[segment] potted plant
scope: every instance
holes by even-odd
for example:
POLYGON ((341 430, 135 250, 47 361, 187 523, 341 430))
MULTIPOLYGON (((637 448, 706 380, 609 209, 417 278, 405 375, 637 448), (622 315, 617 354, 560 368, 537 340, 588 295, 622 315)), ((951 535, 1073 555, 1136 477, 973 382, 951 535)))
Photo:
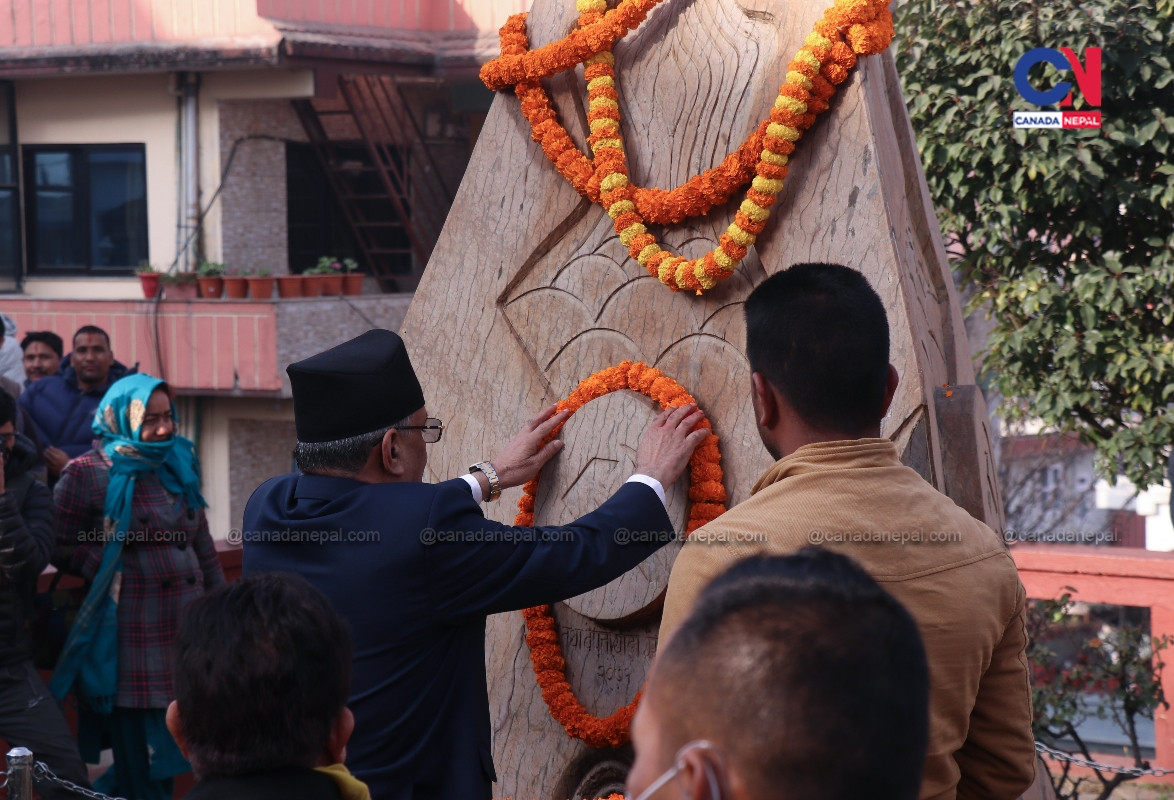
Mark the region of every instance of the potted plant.
POLYGON ((253 299, 268 299, 272 297, 275 281, 268 270, 264 269, 260 269, 246 278, 248 286, 249 294, 253 299))
POLYGON ((288 274, 280 274, 276 276, 278 296, 282 298, 298 298, 303 296, 305 280, 303 274, 293 273, 288 274))
POLYGON ((159 293, 161 273, 155 268, 145 261, 142 261, 136 269, 135 273, 139 278, 144 297, 148 299, 154 299, 159 293))
POLYGON ((248 295, 248 291, 247 276, 251 273, 246 270, 230 270, 223 276, 224 294, 227 299, 245 299, 248 295))
POLYGON ((324 256, 319 258, 317 264, 314 268, 307 270, 307 274, 317 276, 319 291, 322 295, 340 295, 342 290, 342 273, 343 267, 341 262, 332 256, 324 256))
POLYGON ((176 301, 190 300, 198 298, 197 272, 174 272, 162 274, 161 279, 164 299, 176 301))
POLYGON ((342 295, 361 295, 364 277, 363 273, 358 271, 358 264, 354 259, 348 258, 344 258, 341 263, 343 268, 342 285, 342 295))
POLYGON ((199 297, 207 299, 215 299, 221 296, 223 289, 223 276, 225 272, 224 263, 203 261, 199 266, 197 282, 199 289, 199 297))

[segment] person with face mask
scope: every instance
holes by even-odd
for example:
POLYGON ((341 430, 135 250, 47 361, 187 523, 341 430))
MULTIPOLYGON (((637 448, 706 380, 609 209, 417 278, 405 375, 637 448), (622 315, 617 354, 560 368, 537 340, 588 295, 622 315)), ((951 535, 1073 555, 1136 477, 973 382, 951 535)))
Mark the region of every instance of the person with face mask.
POLYGON ((917 800, 929 731, 929 677, 926 652, 916 624, 906 609, 849 557, 811 546, 789 556, 756 555, 736 563, 702 590, 692 611, 659 650, 631 728, 635 760, 627 781, 627 796, 636 800, 765 800, 789 798, 808 800, 917 800))
POLYGON ((57 484, 58 530, 56 564, 92 583, 90 591, 75 620, 49 688, 60 698, 71 691, 79 697, 79 743, 83 756, 96 764, 100 739, 110 739, 115 763, 94 785, 101 792, 139 800, 170 800, 174 775, 190 770, 165 726, 165 710, 172 699, 171 650, 181 610, 191 601, 225 581, 207 525, 193 442, 177 434, 176 413, 167 383, 141 373, 114 382, 103 396, 91 423, 98 447, 70 461, 57 484))

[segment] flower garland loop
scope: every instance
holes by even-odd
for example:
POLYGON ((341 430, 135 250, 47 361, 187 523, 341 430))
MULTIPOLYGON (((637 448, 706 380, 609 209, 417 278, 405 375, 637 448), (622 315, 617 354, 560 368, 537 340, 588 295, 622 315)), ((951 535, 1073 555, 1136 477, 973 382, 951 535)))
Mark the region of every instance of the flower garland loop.
POLYGON ((731 274, 763 231, 786 176, 788 160, 798 140, 828 106, 837 85, 845 80, 859 56, 882 52, 895 34, 887 0, 834 0, 790 64, 771 111, 754 133, 719 165, 671 190, 646 189, 630 183, 622 135, 612 45, 639 24, 661 0, 623 0, 609 11, 605 0, 577 0, 578 26, 564 39, 530 51, 524 13, 511 16, 500 30, 502 56, 483 65, 480 78, 492 91, 513 85, 533 137, 549 160, 579 193, 604 207, 630 256, 672 290, 688 289, 700 294, 731 274), (727 202, 734 192, 749 181, 751 187, 716 249, 691 261, 662 248, 645 224, 669 224, 707 213, 714 206, 727 202), (557 115, 540 79, 574 67, 583 62, 588 89, 591 160, 579 151, 557 115))
MULTIPOLYGON (((582 706, 566 678, 566 665, 550 605, 540 605, 523 610, 532 665, 545 702, 552 716, 571 736, 582 740, 591 747, 616 747, 628 742, 630 724, 640 699, 639 692, 631 702, 605 718, 595 717, 582 706)), ((640 362, 625 361, 590 375, 565 399, 558 404, 558 410, 576 411, 590 401, 619 390, 628 389, 641 392, 666 409, 697 402, 682 386, 658 370, 640 362)), ((718 440, 708 420, 704 418, 699 425, 711 432, 690 457, 690 507, 686 536, 724 512, 726 499, 718 440)), ((537 476, 524 485, 514 525, 533 527, 535 498, 538 482, 537 476)))

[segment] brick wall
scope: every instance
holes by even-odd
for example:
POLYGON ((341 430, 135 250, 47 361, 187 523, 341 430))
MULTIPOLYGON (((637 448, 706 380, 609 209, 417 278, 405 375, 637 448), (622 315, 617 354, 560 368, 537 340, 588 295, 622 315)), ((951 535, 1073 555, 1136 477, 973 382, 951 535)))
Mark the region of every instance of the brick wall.
POLYGON ((281 420, 232 419, 229 421, 230 525, 234 528, 240 528, 246 503, 256 487, 269 478, 292 471, 292 453, 296 439, 295 427, 292 419, 281 420))
POLYGON ((288 100, 241 100, 220 102, 220 136, 221 164, 226 166, 235 142, 237 149, 221 193, 221 229, 223 262, 231 269, 267 270, 274 275, 288 272, 288 251, 285 140, 305 142, 306 136, 288 100), (249 139, 258 136, 271 138, 249 139))

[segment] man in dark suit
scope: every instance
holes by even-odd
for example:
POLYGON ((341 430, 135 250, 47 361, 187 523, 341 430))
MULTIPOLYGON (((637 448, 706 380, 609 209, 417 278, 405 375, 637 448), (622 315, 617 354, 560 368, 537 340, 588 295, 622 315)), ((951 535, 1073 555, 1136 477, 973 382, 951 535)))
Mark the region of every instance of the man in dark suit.
POLYGON ((349 705, 356 719, 347 764, 371 789, 374 800, 424 799, 487 800, 495 776, 490 749, 490 724, 484 665, 485 616, 564 599, 600 586, 632 568, 674 537, 664 504, 663 487, 675 481, 708 431, 693 429, 702 417, 692 404, 664 413, 651 425, 638 448, 636 474, 595 511, 561 528, 512 528, 485 518, 478 504, 532 478, 563 446, 557 439, 543 443, 567 415, 548 408, 532 420, 496 458, 473 466, 469 475, 435 485, 421 483, 427 461, 426 444, 439 440, 443 425, 427 416, 423 395, 401 340, 388 330, 371 332, 288 368, 293 392, 298 442, 295 455, 302 473, 270 479, 252 495, 244 515, 244 572, 285 571, 301 574, 325 594, 352 629, 355 644, 354 677, 349 705), (615 543, 617 529, 664 533, 624 545, 615 543))

